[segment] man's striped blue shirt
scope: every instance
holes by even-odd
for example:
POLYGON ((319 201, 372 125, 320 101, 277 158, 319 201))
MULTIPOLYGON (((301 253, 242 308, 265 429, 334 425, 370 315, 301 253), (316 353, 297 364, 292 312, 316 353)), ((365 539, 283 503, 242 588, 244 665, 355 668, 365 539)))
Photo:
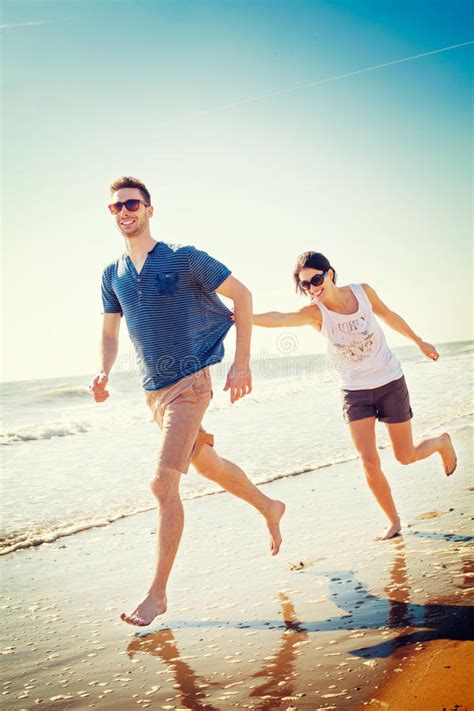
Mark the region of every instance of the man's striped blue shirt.
POLYGON ((156 390, 166 387, 207 366, 220 362, 224 355, 223 339, 232 325, 231 312, 214 292, 231 273, 227 267, 206 253, 191 246, 181 246, 158 242, 149 253, 139 274, 129 256, 125 254, 104 269, 102 277, 102 300, 105 313, 121 313, 125 318, 131 340, 135 347, 145 390, 156 390))

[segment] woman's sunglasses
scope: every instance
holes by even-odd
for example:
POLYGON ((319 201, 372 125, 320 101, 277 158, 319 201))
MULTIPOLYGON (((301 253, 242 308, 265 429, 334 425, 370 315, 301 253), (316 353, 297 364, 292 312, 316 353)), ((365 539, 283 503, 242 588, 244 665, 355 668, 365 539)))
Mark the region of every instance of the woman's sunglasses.
POLYGON ((137 199, 130 199, 123 202, 118 201, 118 202, 108 205, 110 212, 115 215, 120 213, 123 207, 125 206, 127 210, 132 212, 138 210, 141 203, 148 207, 148 205, 143 200, 137 199))
POLYGON ((317 287, 322 285, 326 276, 328 272, 325 271, 321 274, 316 274, 308 281, 300 281, 300 286, 303 290, 308 291, 312 286, 317 287))

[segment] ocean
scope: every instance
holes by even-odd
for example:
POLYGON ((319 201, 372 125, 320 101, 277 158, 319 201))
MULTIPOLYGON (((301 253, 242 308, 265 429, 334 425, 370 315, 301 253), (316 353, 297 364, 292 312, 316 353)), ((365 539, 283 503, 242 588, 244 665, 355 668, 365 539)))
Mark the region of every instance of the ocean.
MULTIPOLYGON (((13 554, 19 550, 69 536, 93 527, 110 525, 114 520, 156 507, 149 486, 161 435, 146 406, 137 371, 114 373, 110 380, 111 397, 103 404, 94 403, 87 388, 92 376, 77 376, 6 383, 1 385, 3 404, 3 428, 0 438, 2 449, 0 555, 13 554)), ((215 434, 217 452, 240 465, 252 480, 258 484, 355 459, 347 428, 342 419, 338 378, 331 370, 324 355, 253 359, 253 393, 232 407, 223 388, 229 360, 211 368, 215 394, 204 420, 205 429, 215 434)), ((473 360, 474 343, 470 341, 439 345, 440 360, 435 363, 425 358, 412 346, 394 349, 401 360, 409 388, 414 415, 413 426, 415 439, 443 432, 472 428, 473 360)), ((183 500, 215 494, 220 489, 191 470, 182 479, 181 489, 183 500)), ((388 444, 384 426, 378 425, 379 443, 383 448, 388 444)))

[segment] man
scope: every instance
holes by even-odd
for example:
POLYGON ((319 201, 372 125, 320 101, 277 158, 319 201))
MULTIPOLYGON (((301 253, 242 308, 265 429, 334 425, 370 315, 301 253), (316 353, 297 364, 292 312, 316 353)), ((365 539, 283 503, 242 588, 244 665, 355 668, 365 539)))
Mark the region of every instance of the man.
POLYGON ((96 403, 108 399, 107 380, 117 355, 121 316, 125 317, 131 339, 136 349, 147 402, 162 433, 157 465, 150 487, 158 502, 158 546, 156 571, 146 596, 130 615, 122 613, 121 618, 127 623, 140 626, 148 625, 167 608, 166 587, 182 534, 184 517, 179 488, 181 474, 186 473, 191 462, 199 473, 255 507, 264 516, 270 535, 272 556, 277 554, 281 544, 279 524, 285 509, 284 503, 265 496, 235 464, 220 457, 213 447, 213 436, 202 429, 201 422, 212 396, 209 366, 221 361, 224 355, 223 340, 231 325, 230 313, 216 294, 222 295, 233 301, 237 333, 235 359, 228 373, 224 390, 229 390, 232 404, 251 392, 250 349, 252 314, 252 297, 248 289, 233 276, 228 268, 205 253, 193 247, 169 245, 151 238, 149 222, 153 212, 150 195, 144 184, 135 178, 121 177, 111 185, 112 202, 109 208, 125 241, 125 254, 105 268, 102 277, 102 295, 104 310, 100 370, 90 387, 96 403))

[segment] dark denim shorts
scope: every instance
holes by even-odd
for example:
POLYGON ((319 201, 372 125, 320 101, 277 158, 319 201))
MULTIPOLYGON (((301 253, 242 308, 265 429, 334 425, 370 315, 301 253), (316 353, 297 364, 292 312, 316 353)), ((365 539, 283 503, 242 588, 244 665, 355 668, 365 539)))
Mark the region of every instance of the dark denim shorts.
POLYGON ((410 404, 409 395, 404 375, 402 377, 387 384, 373 389, 357 390, 342 390, 343 408, 343 415, 346 423, 370 417, 374 417, 382 422, 394 424, 407 421, 414 416, 410 404))

